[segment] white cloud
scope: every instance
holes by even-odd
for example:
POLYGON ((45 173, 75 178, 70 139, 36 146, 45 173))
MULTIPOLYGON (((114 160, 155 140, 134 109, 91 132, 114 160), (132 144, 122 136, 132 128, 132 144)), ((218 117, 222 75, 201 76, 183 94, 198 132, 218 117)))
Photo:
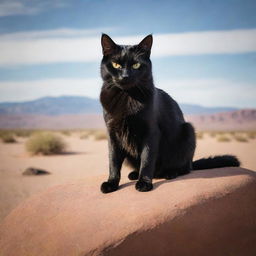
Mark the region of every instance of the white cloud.
POLYGON ((64 2, 60 0, 54 1, 47 0, 43 1, 37 0, 33 1, 27 0, 4 0, 0 2, 0 17, 6 16, 21 15, 34 15, 46 9, 53 8, 57 8, 66 7, 67 5, 65 1, 64 2))
MULTIPOLYGON (((84 30, 80 30, 64 29, 65 30, 43 31, 0 35, 0 66, 35 64, 66 62, 85 62, 100 61, 101 57, 100 35, 99 30, 93 31, 99 35, 95 36, 89 36, 88 31, 84 30)), ((152 57, 164 57, 176 55, 190 55, 213 54, 232 54, 252 52, 256 52, 256 29, 244 29, 242 30, 212 31, 194 32, 175 34, 158 34, 154 35, 154 43, 152 53, 152 57)), ((127 37, 112 38, 118 43, 123 44, 135 44, 142 40, 143 36, 133 36, 127 37)))
POLYGON ((20 1, 5 1, 1 3, 0 4, 0 16, 20 15, 29 15, 38 13, 39 9, 35 7, 26 7, 25 4, 20 1))
POLYGON ((81 96, 86 96, 94 98, 98 98, 100 90, 102 83, 100 78, 82 79, 64 79, 61 78, 57 79, 50 79, 31 81, 26 81, 18 82, 16 81, 0 82, 0 101, 5 102, 9 101, 11 102, 32 100, 38 98, 46 96, 76 95, 81 96))
POLYGON ((243 30, 215 31, 194 32, 178 34, 168 35, 159 35, 156 39, 157 44, 162 46, 160 47, 156 47, 154 53, 156 56, 177 55, 217 54, 228 54, 237 53, 256 52, 256 29, 245 29, 243 30))
MULTIPOLYGON (((174 99, 180 103, 192 103, 207 106, 224 106, 247 107, 256 107, 256 89, 255 85, 247 83, 241 83, 223 79, 191 79, 187 80, 164 80, 156 81, 156 86, 163 89, 171 95, 174 99)), ((75 95, 82 96, 87 96, 98 99, 102 82, 100 78, 82 79, 60 79, 51 79, 17 82, 18 81, 0 82, 0 102, 13 101, 24 101, 47 96, 75 95)))
POLYGON ((230 106, 241 107, 245 108, 256 107, 256 88, 255 84, 250 83, 233 81, 224 79, 210 79, 196 79, 178 80, 160 81, 156 81, 156 86, 163 89, 171 95, 176 100, 180 103, 188 103, 197 104, 205 106, 230 106))
POLYGON ((22 42, 28 40, 28 41, 37 39, 35 40, 43 39, 41 40, 50 39, 57 39, 74 38, 78 38, 92 36, 97 36, 102 33, 102 31, 108 33, 116 29, 117 28, 107 27, 101 27, 103 28, 87 29, 77 29, 63 28, 48 30, 34 31, 18 32, 0 35, 0 39, 6 41, 16 41, 18 40, 22 42))

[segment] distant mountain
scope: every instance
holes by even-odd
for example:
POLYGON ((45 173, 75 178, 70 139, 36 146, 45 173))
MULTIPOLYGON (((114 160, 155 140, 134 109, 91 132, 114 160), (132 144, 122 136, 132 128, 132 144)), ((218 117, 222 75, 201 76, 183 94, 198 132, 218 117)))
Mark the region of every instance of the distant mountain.
MULTIPOLYGON (((60 97, 45 97, 35 100, 31 101, 10 103, 11 102, 4 103, 0 103, 0 114, 22 114, 45 115, 49 115, 84 114, 94 114, 103 112, 99 100, 86 97, 72 96, 62 96, 60 97)), ((220 107, 204 107, 199 105, 187 104, 180 104, 182 111, 186 114, 211 114, 220 112, 224 112, 237 110, 236 108, 220 107)))
POLYGON ((99 113, 102 109, 98 100, 86 97, 72 96, 62 96, 60 97, 44 97, 36 100, 23 102, 11 103, 0 103, 0 114, 30 114, 51 115, 75 114, 99 113))
POLYGON ((180 104, 180 106, 184 114, 188 115, 201 114, 211 114, 224 112, 228 112, 238 110, 237 108, 227 107, 204 107, 199 105, 189 104, 180 104))

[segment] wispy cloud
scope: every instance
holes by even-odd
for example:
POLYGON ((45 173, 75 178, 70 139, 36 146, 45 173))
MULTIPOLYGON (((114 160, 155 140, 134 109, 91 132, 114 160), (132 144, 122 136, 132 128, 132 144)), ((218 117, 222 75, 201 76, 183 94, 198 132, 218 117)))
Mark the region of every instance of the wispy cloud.
MULTIPOLYGON (((99 31, 104 31, 103 29, 95 29, 93 34, 97 33, 97 37, 87 30, 60 29, 56 30, 40 31, 6 34, 0 35, 0 66, 13 65, 40 64, 45 63, 72 62, 86 62, 99 61, 101 58, 100 35, 99 31)), ((214 31, 195 32, 175 34, 158 34, 154 35, 154 44, 152 52, 152 57, 166 57, 176 55, 191 55, 214 54, 236 54, 256 51, 256 29, 244 29, 240 30, 214 31)), ((137 44, 145 35, 141 36, 134 36, 113 38, 117 43, 124 44, 137 44)))
POLYGON ((255 84, 246 82, 232 81, 227 79, 215 78, 199 78, 197 79, 186 79, 174 80, 156 81, 156 85, 163 89, 175 98, 178 102, 189 103, 197 104, 205 106, 232 106, 241 107, 245 108, 256 107, 256 89, 255 84))
POLYGON ((159 57, 159 56, 174 55, 186 55, 209 54, 227 54, 251 52, 256 52, 256 29, 244 29, 242 30, 211 31, 193 32, 180 34, 158 35, 156 41, 160 47, 156 47, 154 54, 159 57))
POLYGON ((85 38, 91 36, 97 36, 102 33, 103 30, 105 33, 109 33, 115 30, 117 28, 111 27, 102 27, 104 28, 86 29, 78 29, 62 28, 49 30, 31 31, 23 32, 19 32, 4 34, 0 34, 0 40, 9 41, 17 41, 17 40, 22 42, 24 41, 37 40, 37 42, 40 38, 42 40, 49 39, 62 39, 69 38, 67 39, 78 38, 85 38))
POLYGON ((88 96, 94 98, 98 98, 102 82, 100 78, 76 79, 57 78, 55 79, 48 79, 32 81, 24 81, 20 82, 14 81, 6 81, 0 82, 0 102, 13 101, 22 101, 31 100, 42 97, 47 96, 75 95, 84 96, 88 96))
MULTIPOLYGON (((225 106, 248 107, 256 107, 256 88, 253 84, 241 82, 236 82, 224 79, 209 79, 168 80, 164 80, 156 81, 156 86, 166 91, 176 100, 180 103, 192 103, 207 106, 225 106)), ((0 82, 0 101, 21 101, 30 100, 46 96, 76 95, 83 96, 87 96, 98 99, 102 82, 100 78, 82 79, 60 79, 50 79, 31 81, 24 81, 20 82, 14 81, 4 82, 0 82)))
POLYGON ((34 7, 29 6, 31 7, 26 6, 22 1, 5 1, 1 3, 0 4, 0 17, 3 16, 22 15, 28 15, 35 14, 39 12, 39 8, 32 6, 34 7))
POLYGON ((43 1, 37 0, 33 1, 25 0, 2 0, 0 3, 0 17, 6 16, 23 15, 34 15, 39 13, 49 8, 57 8, 66 7, 68 4, 64 1, 56 0, 58 1, 53 1, 47 0, 43 1))

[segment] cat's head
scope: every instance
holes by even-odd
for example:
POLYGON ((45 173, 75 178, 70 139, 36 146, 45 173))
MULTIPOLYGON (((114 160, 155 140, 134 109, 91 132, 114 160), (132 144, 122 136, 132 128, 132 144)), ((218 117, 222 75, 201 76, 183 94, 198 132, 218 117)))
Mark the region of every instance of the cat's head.
POLYGON ((152 77, 150 55, 153 39, 152 35, 149 35, 142 40, 139 44, 130 46, 131 45, 119 45, 114 42, 108 35, 102 34, 101 42, 102 46, 103 57, 101 65, 101 73, 103 80, 109 82, 114 85, 122 89, 129 89, 138 84, 145 82, 152 77))

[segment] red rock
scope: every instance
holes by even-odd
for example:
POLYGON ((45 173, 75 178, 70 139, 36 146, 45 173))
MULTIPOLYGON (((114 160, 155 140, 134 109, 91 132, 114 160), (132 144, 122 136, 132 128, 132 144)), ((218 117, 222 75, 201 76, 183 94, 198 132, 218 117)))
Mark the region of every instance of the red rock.
POLYGON ((188 255, 205 256, 237 255, 245 256, 256 255, 256 173, 240 168, 224 168, 211 170, 198 171, 171 181, 159 180, 154 180, 154 191, 142 193, 135 190, 134 182, 124 183, 118 191, 108 194, 101 194, 100 189, 100 184, 104 179, 89 185, 86 181, 52 187, 41 194, 33 196, 11 212, 2 223, 0 229, 0 256, 77 256, 98 255, 129 256, 133 255, 140 256, 155 256, 167 255, 184 256, 188 255))

